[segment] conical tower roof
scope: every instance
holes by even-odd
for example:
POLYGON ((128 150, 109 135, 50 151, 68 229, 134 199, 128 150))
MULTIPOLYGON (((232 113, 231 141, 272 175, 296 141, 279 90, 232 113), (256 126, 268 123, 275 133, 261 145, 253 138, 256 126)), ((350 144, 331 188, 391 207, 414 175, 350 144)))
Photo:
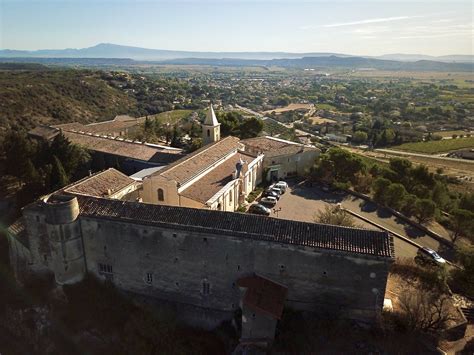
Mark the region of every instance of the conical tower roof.
POLYGON ((206 117, 204 121, 204 125, 211 126, 218 126, 219 124, 214 111, 213 108, 212 104, 210 104, 209 109, 207 113, 206 117))

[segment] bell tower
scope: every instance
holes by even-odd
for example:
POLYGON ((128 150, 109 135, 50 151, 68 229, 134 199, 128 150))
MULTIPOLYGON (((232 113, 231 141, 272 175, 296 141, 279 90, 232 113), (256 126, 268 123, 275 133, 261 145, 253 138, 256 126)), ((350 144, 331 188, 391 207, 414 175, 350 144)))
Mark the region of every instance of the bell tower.
POLYGON ((215 113, 213 109, 212 104, 210 104, 206 117, 204 121, 201 126, 202 126, 202 138, 203 146, 220 140, 220 124, 217 120, 215 113))

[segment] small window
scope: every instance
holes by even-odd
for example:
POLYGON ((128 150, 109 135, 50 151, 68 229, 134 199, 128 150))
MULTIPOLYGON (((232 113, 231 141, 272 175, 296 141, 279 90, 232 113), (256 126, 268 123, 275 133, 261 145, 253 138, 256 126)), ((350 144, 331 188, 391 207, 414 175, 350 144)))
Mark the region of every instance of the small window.
POLYGON ((279 265, 280 271, 285 271, 286 268, 285 265, 281 264, 279 265))
POLYGON ((147 272, 146 275, 146 280, 145 280, 147 284, 152 284, 153 282, 153 273, 147 272))
POLYGON ((205 295, 209 295, 210 293, 210 283, 205 279, 202 284, 202 294, 205 295))
POLYGON ((173 238, 176 238, 177 236, 177 234, 175 233, 173 233, 173 238))
POLYGON ((210 131, 208 128, 207 133, 207 137, 210 137, 210 131))
POLYGON ((158 192, 158 201, 164 201, 164 193, 163 189, 159 188, 157 192, 158 192))
POLYGON ((229 194, 229 202, 232 203, 233 199, 233 191, 231 190, 229 194))
POLYGON ((208 239, 205 237, 204 239, 203 237, 203 242, 207 243, 208 239))
POLYGON ((99 268, 99 273, 104 274, 111 274, 113 273, 113 269, 112 266, 113 265, 100 263, 98 264, 99 268))
POLYGON ((237 270, 240 271, 241 267, 240 265, 237 265, 237 270))

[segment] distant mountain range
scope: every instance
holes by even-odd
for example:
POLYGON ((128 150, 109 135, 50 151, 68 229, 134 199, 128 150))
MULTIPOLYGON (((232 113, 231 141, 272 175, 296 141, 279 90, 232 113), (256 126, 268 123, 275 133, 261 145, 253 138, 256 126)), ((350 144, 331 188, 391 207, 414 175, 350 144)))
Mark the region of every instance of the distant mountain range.
POLYGON ((180 51, 156 49, 151 49, 103 43, 92 47, 79 49, 43 50, 29 51, 4 49, 0 51, 0 57, 28 57, 35 58, 39 57, 52 58, 127 58, 137 60, 164 60, 186 58, 196 58, 219 59, 225 58, 240 59, 257 59, 266 60, 280 58, 298 58, 310 56, 323 56, 336 55, 342 57, 346 57, 349 55, 334 53, 298 53, 276 52, 208 52, 180 51))
POLYGON ((150 49, 109 44, 100 44, 93 47, 78 49, 23 51, 15 50, 0 50, 0 62, 32 62, 44 64, 91 66, 127 66, 145 63, 152 64, 227 66, 259 66, 268 67, 272 66, 290 68, 323 70, 329 68, 394 70, 417 71, 474 71, 474 56, 468 55, 457 55, 437 57, 412 54, 390 54, 376 57, 351 56, 346 54, 332 53, 299 53, 277 52, 199 52, 150 49))
POLYGON ((450 55, 437 57, 433 56, 414 54, 388 54, 374 57, 362 56, 355 56, 338 53, 325 53, 317 52, 301 53, 279 52, 210 52, 180 51, 156 49, 151 49, 105 43, 102 43, 95 46, 81 49, 73 49, 47 50, 49 49, 31 51, 6 49, 0 50, 0 58, 17 57, 42 58, 126 58, 136 60, 159 61, 164 60, 190 58, 221 59, 248 59, 261 60, 284 59, 295 59, 307 57, 325 57, 332 56, 344 58, 347 57, 359 57, 410 62, 411 61, 428 60, 442 62, 450 62, 469 63, 474 62, 474 55, 450 55))

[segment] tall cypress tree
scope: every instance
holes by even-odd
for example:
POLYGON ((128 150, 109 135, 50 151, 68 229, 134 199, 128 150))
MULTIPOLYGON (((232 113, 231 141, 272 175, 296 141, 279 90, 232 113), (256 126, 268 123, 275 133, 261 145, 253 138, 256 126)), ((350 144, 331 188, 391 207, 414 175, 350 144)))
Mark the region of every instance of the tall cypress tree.
POLYGON ((58 189, 68 184, 69 182, 68 177, 61 162, 58 158, 57 156, 53 156, 53 163, 51 175, 51 184, 53 188, 58 189))

